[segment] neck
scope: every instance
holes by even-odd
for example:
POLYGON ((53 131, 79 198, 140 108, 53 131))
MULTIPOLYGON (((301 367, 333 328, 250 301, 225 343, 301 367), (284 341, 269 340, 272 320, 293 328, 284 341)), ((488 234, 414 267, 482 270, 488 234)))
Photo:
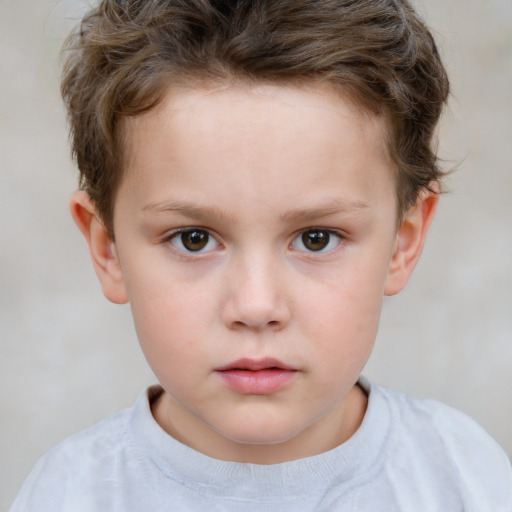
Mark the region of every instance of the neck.
POLYGON ((180 442, 212 458, 228 461, 266 465, 287 462, 320 454, 336 447, 347 441, 360 427, 366 411, 368 398, 360 386, 356 383, 342 402, 317 421, 289 439, 275 444, 247 444, 236 442, 221 435, 191 416, 177 424, 174 412, 179 405, 164 391, 152 405, 152 413, 158 424, 170 435, 180 442))

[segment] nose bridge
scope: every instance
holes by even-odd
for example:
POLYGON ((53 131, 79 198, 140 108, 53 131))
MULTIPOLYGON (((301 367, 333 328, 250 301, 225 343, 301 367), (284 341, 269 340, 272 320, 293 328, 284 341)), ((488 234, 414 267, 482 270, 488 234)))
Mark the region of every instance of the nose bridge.
POLYGON ((289 320, 289 306, 286 299, 284 276, 278 255, 272 254, 271 250, 260 247, 248 250, 233 259, 228 270, 229 294, 224 313, 226 322, 232 327, 239 327, 243 326, 252 329, 262 329, 267 327, 278 328, 283 327, 289 320))

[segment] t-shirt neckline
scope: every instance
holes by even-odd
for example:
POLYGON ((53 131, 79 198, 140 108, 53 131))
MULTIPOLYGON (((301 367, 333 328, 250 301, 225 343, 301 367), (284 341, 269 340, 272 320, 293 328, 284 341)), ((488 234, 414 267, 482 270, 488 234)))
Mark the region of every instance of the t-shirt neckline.
POLYGON ((212 495, 245 499, 271 500, 288 496, 308 495, 331 486, 353 486, 380 469, 391 428, 391 413, 385 396, 382 390, 361 376, 358 382, 368 396, 368 405, 362 424, 352 437, 344 443, 333 449, 317 455, 284 463, 265 465, 224 461, 212 458, 179 442, 162 429, 151 414, 151 402, 164 390, 159 386, 152 386, 139 395, 131 414, 130 428, 134 441, 166 477, 198 492, 212 495))

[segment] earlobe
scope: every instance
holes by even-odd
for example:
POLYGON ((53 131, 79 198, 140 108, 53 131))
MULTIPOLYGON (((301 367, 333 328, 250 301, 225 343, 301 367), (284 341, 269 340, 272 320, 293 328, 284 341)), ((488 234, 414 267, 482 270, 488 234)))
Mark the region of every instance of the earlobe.
POLYGON ((429 227, 434 217, 438 201, 438 194, 425 189, 420 194, 416 202, 405 215, 403 222, 397 234, 394 252, 390 264, 386 284, 384 291, 385 295, 394 295, 403 289, 407 282, 421 254, 429 227))
POLYGON ((115 245, 98 215, 96 209, 87 192, 83 191, 78 191, 73 194, 70 203, 70 208, 73 219, 84 236, 88 245, 93 265, 101 284, 104 295, 113 303, 120 304, 128 302, 121 269, 116 251, 115 245))

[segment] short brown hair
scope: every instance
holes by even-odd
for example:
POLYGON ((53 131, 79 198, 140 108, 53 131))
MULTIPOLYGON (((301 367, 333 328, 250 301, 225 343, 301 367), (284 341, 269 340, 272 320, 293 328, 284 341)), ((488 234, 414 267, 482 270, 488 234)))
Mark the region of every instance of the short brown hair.
POLYGON ((113 236, 113 213, 115 194, 122 175, 121 123, 124 116, 137 116, 156 106, 172 84, 193 85, 198 81, 221 80, 270 81, 276 83, 321 80, 343 89, 357 102, 369 111, 386 119, 389 152, 396 166, 396 183, 398 211, 400 216, 414 203, 420 190, 439 180, 441 173, 433 143, 435 129, 448 94, 448 80, 432 35, 406 0, 103 0, 82 21, 76 32, 69 37, 65 45, 67 56, 64 68, 62 94, 68 108, 73 150, 80 172, 80 187, 88 192, 109 232, 113 236))

